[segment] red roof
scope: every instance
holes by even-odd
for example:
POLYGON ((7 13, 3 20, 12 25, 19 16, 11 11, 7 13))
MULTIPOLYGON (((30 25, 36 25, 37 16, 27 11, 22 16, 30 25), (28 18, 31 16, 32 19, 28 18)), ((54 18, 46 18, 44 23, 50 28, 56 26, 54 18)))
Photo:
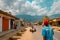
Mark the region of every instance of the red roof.
POLYGON ((56 18, 56 20, 60 21, 60 18, 56 18))

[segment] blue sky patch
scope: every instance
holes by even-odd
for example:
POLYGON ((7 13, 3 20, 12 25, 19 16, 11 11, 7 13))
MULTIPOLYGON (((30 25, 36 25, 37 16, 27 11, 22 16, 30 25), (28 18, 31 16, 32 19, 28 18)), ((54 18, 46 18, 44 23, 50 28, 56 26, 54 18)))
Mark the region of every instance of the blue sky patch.
POLYGON ((32 3, 33 0, 27 0, 32 3))
POLYGON ((41 7, 47 7, 48 10, 50 10, 50 8, 54 2, 54 0, 44 0, 43 2, 39 4, 41 7))

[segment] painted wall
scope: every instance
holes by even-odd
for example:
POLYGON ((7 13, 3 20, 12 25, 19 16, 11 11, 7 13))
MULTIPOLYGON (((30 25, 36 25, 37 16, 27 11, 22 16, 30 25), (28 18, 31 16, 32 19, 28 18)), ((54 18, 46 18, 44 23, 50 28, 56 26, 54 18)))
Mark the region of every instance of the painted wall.
POLYGON ((3 16, 2 23, 2 31, 5 31, 9 29, 9 19, 4 17, 3 16))
POLYGON ((9 31, 11 28, 11 20, 9 20, 9 31))
POLYGON ((0 16, 0 32, 2 32, 2 18, 0 16))

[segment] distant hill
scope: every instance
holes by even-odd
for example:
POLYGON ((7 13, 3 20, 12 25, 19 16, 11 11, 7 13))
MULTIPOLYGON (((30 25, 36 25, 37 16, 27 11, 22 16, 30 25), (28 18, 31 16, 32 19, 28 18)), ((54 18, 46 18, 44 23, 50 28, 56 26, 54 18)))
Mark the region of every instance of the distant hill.
POLYGON ((54 14, 49 17, 51 18, 60 18, 60 14, 54 14))
MULTIPOLYGON (((28 22, 31 22, 42 21, 42 19, 44 16, 45 15, 37 16, 33 16, 25 14, 18 14, 20 15, 16 15, 16 17, 21 18, 28 22)), ((48 17, 50 18, 59 18, 60 16, 60 14, 54 14, 50 16, 48 17)))
POLYGON ((31 22, 42 21, 42 18, 45 16, 33 16, 25 14, 19 14, 21 15, 16 15, 16 17, 21 18, 28 22, 31 22))

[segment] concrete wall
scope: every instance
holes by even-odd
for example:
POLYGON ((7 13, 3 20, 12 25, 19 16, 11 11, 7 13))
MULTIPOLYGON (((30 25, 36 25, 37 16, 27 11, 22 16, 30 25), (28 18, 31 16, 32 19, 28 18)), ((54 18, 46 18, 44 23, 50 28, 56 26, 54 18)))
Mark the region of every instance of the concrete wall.
POLYGON ((15 21, 15 23, 17 26, 17 28, 20 28, 20 21, 15 21))
POLYGON ((11 22, 10 21, 12 20, 9 20, 9 31, 11 28, 11 22))
POLYGON ((2 32, 2 18, 0 16, 0 32, 2 32))
POLYGON ((19 29, 20 27, 20 22, 17 23, 18 27, 19 29))

